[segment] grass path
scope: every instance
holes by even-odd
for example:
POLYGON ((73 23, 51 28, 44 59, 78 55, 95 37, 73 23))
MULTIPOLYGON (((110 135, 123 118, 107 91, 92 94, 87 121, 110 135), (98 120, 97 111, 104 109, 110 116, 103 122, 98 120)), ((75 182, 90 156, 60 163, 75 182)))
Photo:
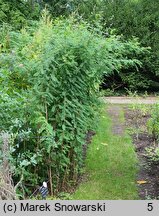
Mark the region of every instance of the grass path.
MULTIPOLYGON (((88 149, 85 171, 89 176, 86 182, 81 183, 81 184, 75 193, 72 197, 73 199, 78 200, 116 200, 120 199, 123 200, 129 200, 138 199, 138 195, 136 183, 137 165, 137 158, 131 139, 125 131, 121 135, 112 133, 112 129, 113 123, 112 119, 114 116, 109 116, 105 108, 101 113, 101 117, 97 133, 94 137, 93 140, 88 149)), ((120 125, 120 122, 123 123, 124 119, 122 110, 121 108, 117 121, 120 125)))

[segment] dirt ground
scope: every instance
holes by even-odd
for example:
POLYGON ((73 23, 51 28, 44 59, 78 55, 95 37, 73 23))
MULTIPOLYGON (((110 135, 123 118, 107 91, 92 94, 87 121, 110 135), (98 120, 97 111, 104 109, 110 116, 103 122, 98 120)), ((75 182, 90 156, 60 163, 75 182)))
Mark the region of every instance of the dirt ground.
MULTIPOLYGON (((138 174, 136 178, 136 182, 138 186, 139 195, 140 199, 144 200, 145 199, 159 199, 159 166, 157 165, 152 166, 148 166, 147 160, 144 155, 146 146, 147 147, 149 147, 154 145, 154 141, 151 135, 148 133, 147 128, 147 122, 150 117, 150 114, 143 114, 139 111, 128 108, 128 105, 118 105, 117 102, 120 102, 120 104, 125 104, 123 103, 128 101, 122 101, 118 98, 115 103, 110 104, 108 110, 113 122, 112 129, 113 134, 117 135, 122 136, 123 132, 127 129, 131 136, 133 141, 133 143, 135 146, 135 150, 137 154, 139 162, 139 170, 138 174), (121 110, 122 111, 124 111, 125 121, 125 123, 122 123, 119 118, 121 110), (143 183, 138 183, 138 181, 145 182, 143 183)), ((152 100, 146 100, 147 104, 152 104, 152 100)), ((154 99, 153 99, 153 103, 154 103, 158 100, 154 99)), ((134 103, 134 99, 129 102, 134 103)), ((145 104, 145 99, 144 102, 145 104)))
POLYGON ((153 103, 159 102, 159 98, 157 97, 143 97, 145 98, 141 97, 104 97, 100 98, 105 101, 104 102, 108 103, 117 104, 130 104, 134 103, 141 104, 155 104, 153 103))

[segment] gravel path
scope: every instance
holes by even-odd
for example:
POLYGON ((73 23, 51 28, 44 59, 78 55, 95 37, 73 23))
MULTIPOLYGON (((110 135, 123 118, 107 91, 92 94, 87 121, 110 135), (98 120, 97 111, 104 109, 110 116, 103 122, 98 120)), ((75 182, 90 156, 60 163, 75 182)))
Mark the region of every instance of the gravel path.
POLYGON ((118 104, 131 104, 135 103, 140 104, 154 104, 158 102, 159 102, 159 97, 145 97, 147 98, 139 97, 134 98, 136 97, 103 97, 100 99, 105 100, 103 101, 107 103, 118 104))

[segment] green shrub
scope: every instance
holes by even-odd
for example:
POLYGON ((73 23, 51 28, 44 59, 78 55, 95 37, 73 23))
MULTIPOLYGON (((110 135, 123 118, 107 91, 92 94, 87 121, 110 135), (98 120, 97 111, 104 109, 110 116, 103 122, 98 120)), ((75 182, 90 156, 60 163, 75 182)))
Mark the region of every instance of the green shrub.
POLYGON ((148 164, 151 165, 155 164, 158 165, 159 163, 159 147, 148 147, 150 148, 145 148, 146 153, 144 155, 147 159, 148 160, 148 164))
POLYGON ((154 106, 151 113, 151 117, 149 121, 148 122, 148 129, 151 135, 152 134, 154 138, 154 139, 158 140, 159 138, 159 104, 158 104, 154 105, 154 106))
POLYGON ((2 50, 0 55, 1 67, 1 77, 0 81, 1 91, 0 99, 1 119, 3 119, 0 124, 1 130, 8 130, 12 135, 11 149, 12 153, 12 162, 15 172, 14 181, 18 181, 21 175, 24 175, 23 186, 23 191, 25 191, 28 195, 35 185, 40 183, 44 180, 49 182, 51 195, 63 191, 69 190, 70 186, 76 184, 80 170, 83 165, 83 145, 86 140, 86 133, 95 125, 94 120, 95 114, 99 103, 97 97, 100 83, 104 75, 110 75, 114 70, 135 65, 141 65, 139 60, 131 58, 126 58, 126 55, 133 50, 138 53, 146 51, 138 45, 135 41, 125 43, 120 41, 120 37, 115 36, 105 39, 99 32, 93 31, 91 27, 84 22, 79 22, 71 17, 68 19, 59 19, 52 21, 46 12, 45 12, 41 21, 36 26, 31 29, 14 32, 9 32, 9 45, 7 50, 2 50))

